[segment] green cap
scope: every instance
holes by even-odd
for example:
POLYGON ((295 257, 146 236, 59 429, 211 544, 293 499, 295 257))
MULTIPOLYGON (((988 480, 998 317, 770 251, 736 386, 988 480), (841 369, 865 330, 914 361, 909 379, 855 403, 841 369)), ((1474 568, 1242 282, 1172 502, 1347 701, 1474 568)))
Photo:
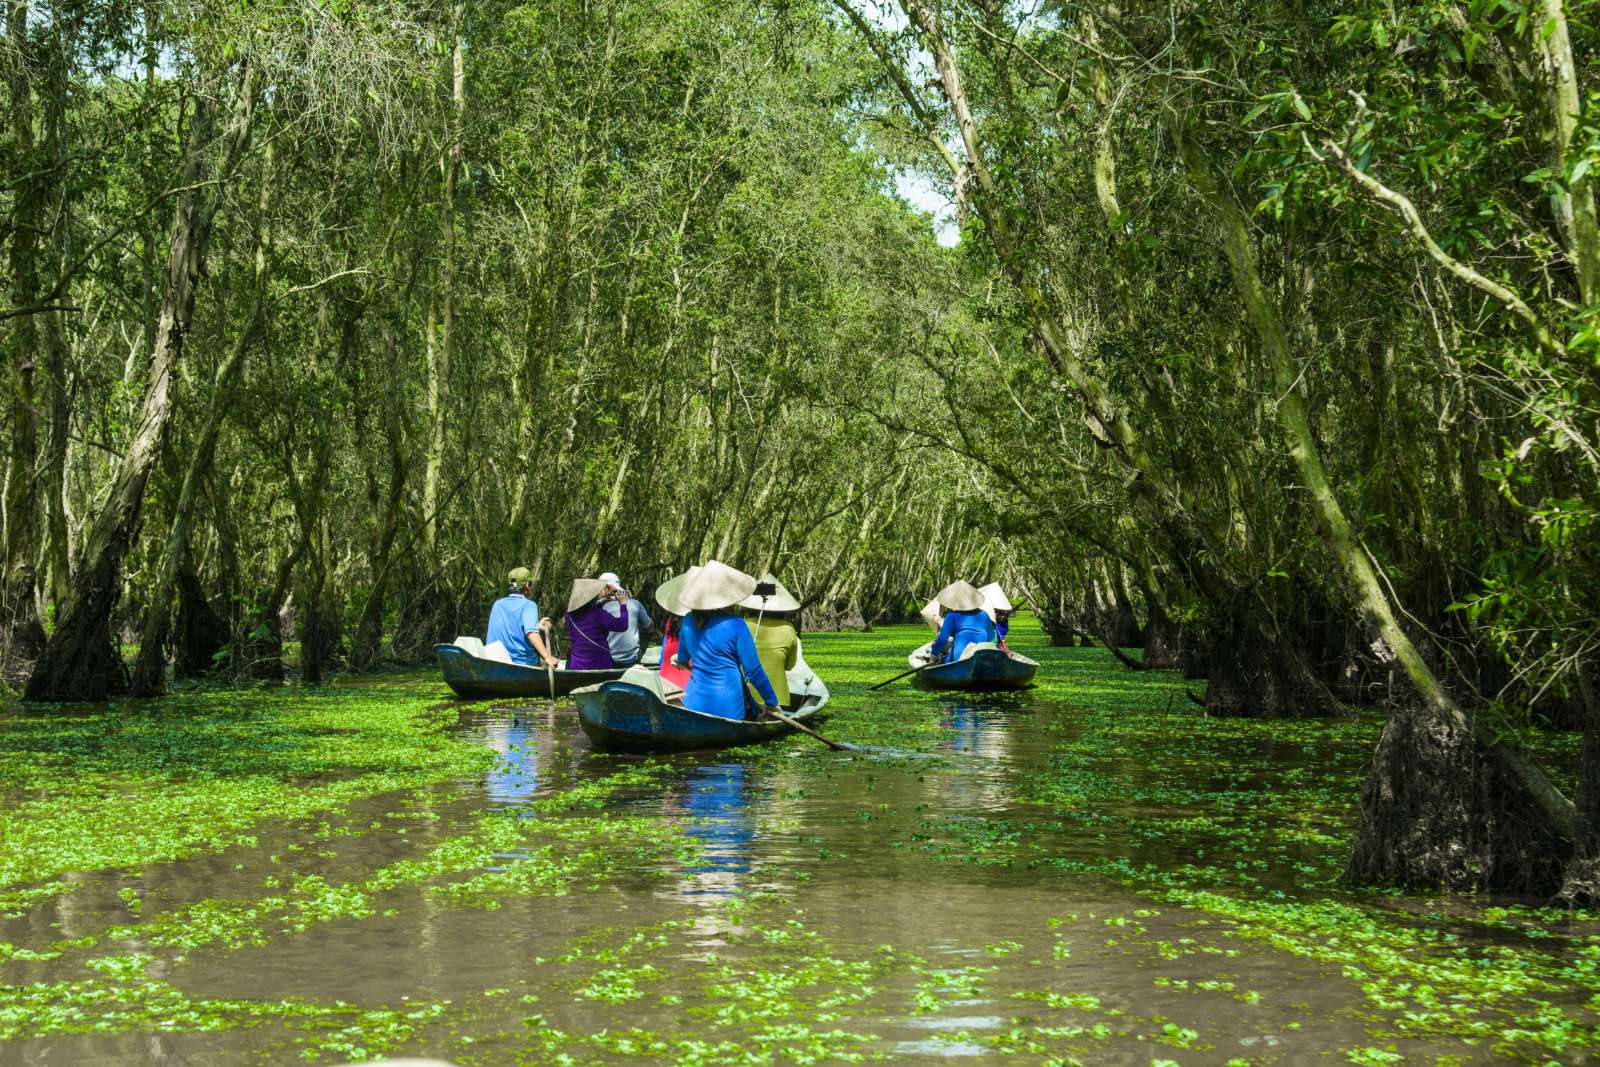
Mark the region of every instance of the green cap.
POLYGON ((520 585, 531 581, 531 571, 526 567, 518 567, 513 569, 509 572, 508 581, 513 585, 520 585))

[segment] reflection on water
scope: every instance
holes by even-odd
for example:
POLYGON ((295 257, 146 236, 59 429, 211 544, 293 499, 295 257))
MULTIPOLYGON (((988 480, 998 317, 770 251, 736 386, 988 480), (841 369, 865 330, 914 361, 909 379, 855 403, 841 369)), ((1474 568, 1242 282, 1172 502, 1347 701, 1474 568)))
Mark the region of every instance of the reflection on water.
MULTIPOLYGON (((570 706, 474 709, 461 729, 494 753, 493 765, 458 788, 374 797, 351 806, 348 837, 294 823, 261 829, 261 842, 143 870, 136 884, 156 919, 189 902, 214 900, 189 924, 204 933, 220 915, 263 916, 263 940, 184 953, 130 942, 190 997, 353 1003, 387 1014, 427 1001, 455 1006, 389 1053, 437 1053, 467 1064, 683 1062, 674 1033, 710 1049, 753 1050, 775 1062, 838 1062, 824 1038, 837 1030, 850 1056, 909 1063, 996 1061, 1146 1065, 1163 1056, 1179 1063, 1314 1062, 1373 1043, 1370 1002, 1342 972, 1237 936, 1237 925, 1068 866, 1110 857, 1174 867, 1177 854, 1114 820, 1116 801, 1099 798, 1087 818, 1032 802, 1081 709, 1032 696, 916 698, 916 728, 937 727, 937 758, 885 758, 863 753, 699 753, 651 758, 648 782, 607 792, 601 806, 532 803, 642 765, 585 744, 570 706), (698 846, 688 862, 621 836, 616 854, 586 837, 582 863, 619 866, 602 877, 575 869, 568 889, 506 889, 466 905, 433 888, 461 881, 455 873, 392 889, 361 888, 379 870, 402 872, 481 824, 485 805, 521 816, 535 846, 593 830, 586 820, 616 817, 619 836, 658 820, 666 846, 679 846, 678 828, 698 846), (346 885, 357 908, 322 911, 346 885), (633 1028, 669 1043, 644 1050, 633 1028)), ((292 1063, 282 1028, 253 1025, 184 1034, 75 1034, 0 1043, 1 1063, 292 1063)), ((65 936, 102 935, 109 924, 140 921, 121 894, 128 877, 87 875, 77 890, 0 929, 0 940, 43 950, 65 936)), ((81 980, 83 955, 72 957, 0 960, 0 977, 16 991, 35 980, 81 980)), ((1129 782, 1175 774, 1186 787, 1211 788, 1212 764, 1148 768, 1135 756, 1106 756, 1129 782)), ((1462 1063, 1496 1061, 1493 1050, 1446 1038, 1400 1046, 1405 1054, 1448 1053, 1462 1063)), ((536 856, 531 848, 480 861, 496 871, 536 856)), ((1306 759, 1298 744, 1273 756, 1289 766, 1306 759)), ((346 1058, 343 1043, 322 1050, 323 1062, 346 1058)), ((1256 859, 1250 850, 1208 863, 1256 859)))
POLYGON ((688 772, 675 806, 692 820, 685 832, 701 843, 701 861, 689 869, 689 885, 682 890, 686 896, 727 896, 739 890, 744 879, 751 871, 751 855, 756 823, 750 808, 750 769, 740 762, 698 766, 688 772))
POLYGON ((937 745, 938 750, 955 755, 974 757, 974 763, 960 774, 938 777, 934 793, 946 808, 956 814, 999 810, 1014 803, 1012 763, 1014 740, 1009 705, 963 700, 942 705, 939 712, 938 724, 949 733, 937 745))
POLYGON ((538 755, 534 742, 534 730, 520 718, 503 722, 490 722, 483 727, 486 745, 499 756, 485 776, 484 785, 486 796, 492 802, 500 804, 521 804, 531 798, 538 787, 538 755))

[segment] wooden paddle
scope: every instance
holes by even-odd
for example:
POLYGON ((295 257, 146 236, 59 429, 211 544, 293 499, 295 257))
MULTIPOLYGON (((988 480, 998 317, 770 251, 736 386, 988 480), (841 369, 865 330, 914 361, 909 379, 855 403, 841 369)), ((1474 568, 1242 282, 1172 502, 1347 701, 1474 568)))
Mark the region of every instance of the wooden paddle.
POLYGON ((853 747, 830 740, 801 722, 782 713, 770 707, 764 708, 768 715, 783 722, 797 730, 813 737, 837 751, 850 750, 853 747))
POLYGON ((868 687, 868 691, 876 690, 928 667, 935 665, 931 662, 907 670, 891 678, 868 687))

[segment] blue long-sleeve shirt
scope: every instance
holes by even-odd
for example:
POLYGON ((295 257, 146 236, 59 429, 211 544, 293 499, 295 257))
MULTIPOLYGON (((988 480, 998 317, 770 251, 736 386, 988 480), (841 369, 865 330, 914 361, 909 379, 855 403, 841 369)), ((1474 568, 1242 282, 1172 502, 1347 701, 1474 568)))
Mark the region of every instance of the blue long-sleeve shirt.
POLYGON ((733 719, 744 719, 745 682, 752 684, 768 705, 777 705, 778 699, 771 682, 760 662, 754 640, 742 618, 729 613, 718 613, 703 626, 686 622, 681 631, 678 658, 690 664, 690 677, 683 703, 689 709, 733 719))
POLYGON ((946 645, 950 646, 949 661, 958 660, 967 646, 972 643, 995 642, 997 638, 995 624, 981 608, 968 611, 949 611, 945 613, 941 627, 931 649, 934 660, 942 660, 946 645))

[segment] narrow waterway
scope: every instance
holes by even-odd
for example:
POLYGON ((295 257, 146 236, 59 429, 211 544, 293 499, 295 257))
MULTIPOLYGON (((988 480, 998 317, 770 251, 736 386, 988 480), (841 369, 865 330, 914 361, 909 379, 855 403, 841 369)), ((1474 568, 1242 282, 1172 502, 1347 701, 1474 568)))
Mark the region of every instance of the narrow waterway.
POLYGON ((758 748, 650 759, 597 753, 578 730, 571 704, 454 704, 432 743, 487 751, 470 774, 354 797, 331 810, 272 820, 173 860, 62 875, 72 888, 14 908, 0 930, 6 948, 0 1006, 0 1061, 31 1064, 295 1062, 427 1053, 466 1063, 786 1063, 1000 1059, 1022 1063, 1589 1062, 1600 946, 1593 923, 1499 902, 1348 896, 1333 888, 1356 777, 1376 725, 1213 724, 1185 703, 1176 678, 1127 676, 1091 650, 1038 650, 1056 677, 1026 694, 975 700, 901 689, 868 695, 864 682, 892 672, 892 635, 808 639, 812 665, 837 677, 831 730, 868 747, 838 755, 800 738, 758 748))

